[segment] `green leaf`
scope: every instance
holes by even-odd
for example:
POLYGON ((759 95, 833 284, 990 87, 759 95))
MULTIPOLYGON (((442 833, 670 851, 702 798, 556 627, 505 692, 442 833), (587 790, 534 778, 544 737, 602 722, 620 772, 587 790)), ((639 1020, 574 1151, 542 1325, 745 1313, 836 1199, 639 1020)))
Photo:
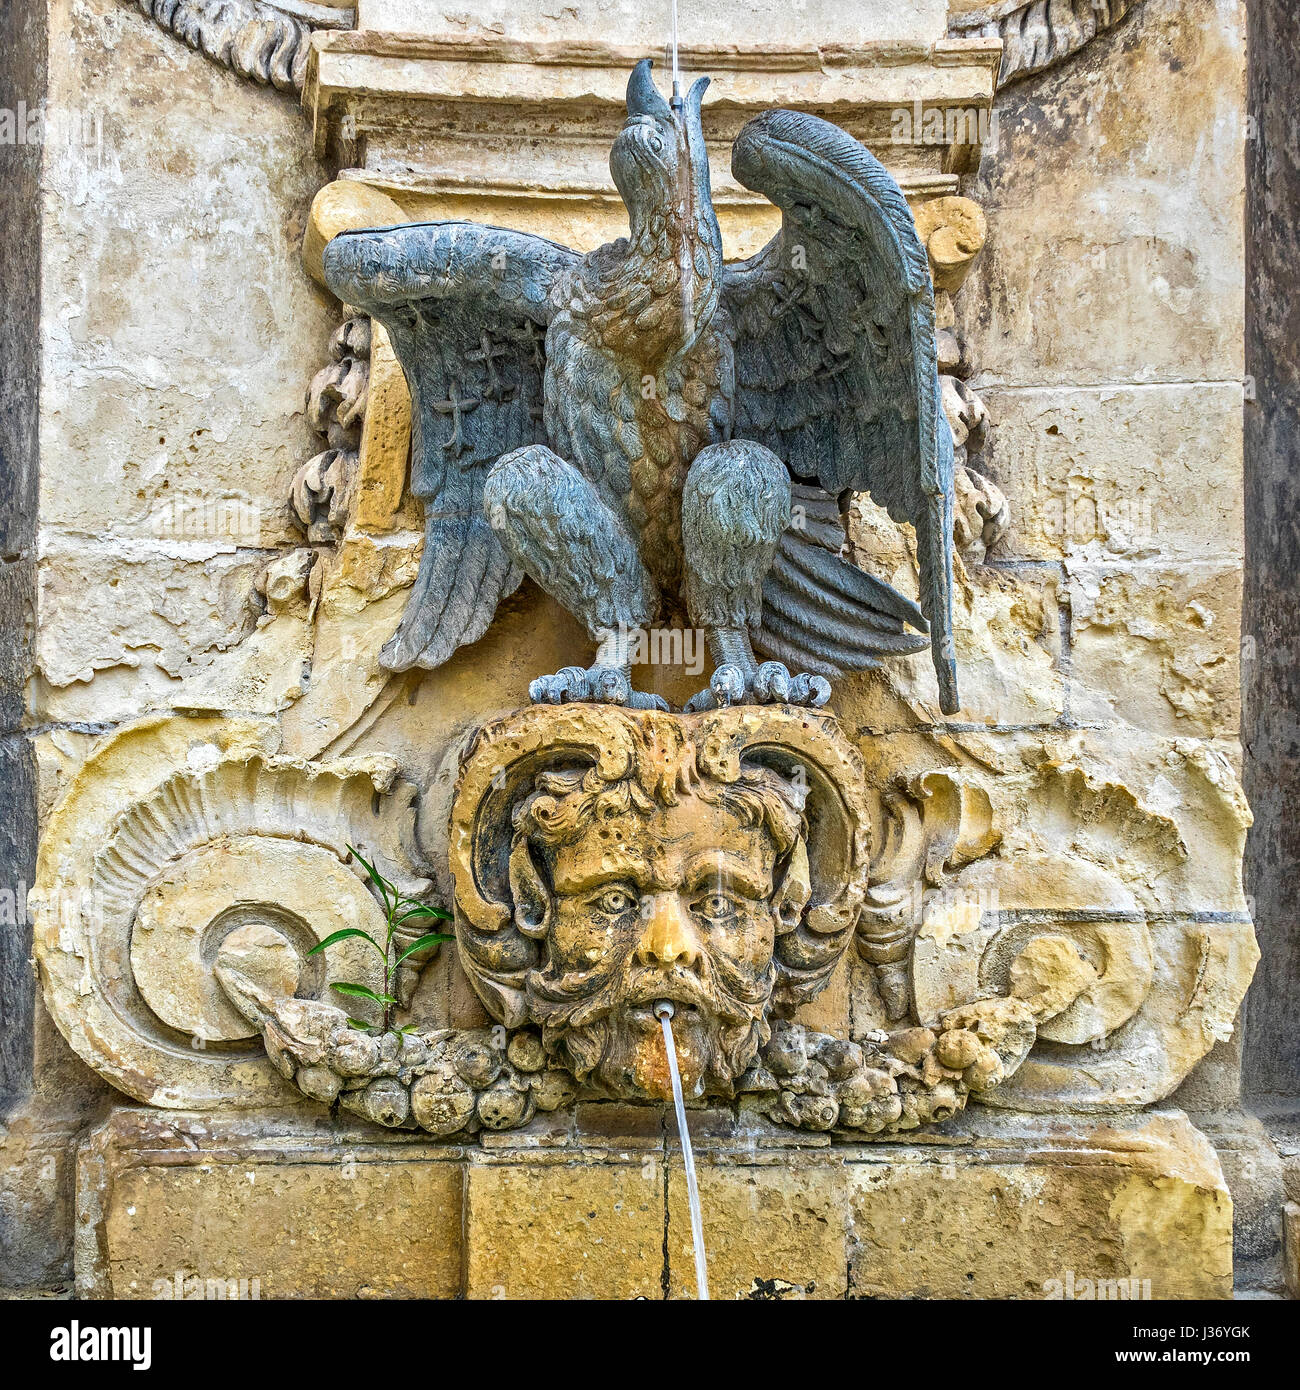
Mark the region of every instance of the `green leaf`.
POLYGON ((336 982, 329 987, 335 991, 346 996, 362 998, 381 1004, 396 1004, 396 1000, 390 996, 378 994, 366 986, 348 982, 336 982))
POLYGON ((445 908, 437 905, 420 902, 419 900, 407 897, 401 897, 398 902, 398 906, 407 906, 415 910, 409 915, 421 915, 450 920, 454 917, 452 912, 445 908))
POLYGON ((435 908, 422 904, 418 904, 410 910, 395 918, 395 924, 399 925, 413 918, 431 918, 439 920, 452 920, 452 915, 445 910, 435 908))
POLYGON ((444 933, 429 933, 419 938, 396 959, 394 966, 400 965, 408 957, 416 952, 436 944, 453 940, 454 936, 444 933))
POLYGON ((363 1020, 351 1017, 348 1017, 347 1021, 348 1025, 355 1029, 369 1032, 372 1025, 363 1020))
POLYGON ((416 1032, 419 1026, 415 1024, 407 1024, 396 1030, 399 1034, 404 1035, 416 1032))
POLYGON ((308 955, 315 954, 340 941, 351 938, 362 938, 386 959, 386 951, 368 933, 358 928, 346 928, 330 934, 307 952, 308 955))
POLYGON ((370 862, 366 860, 354 846, 348 845, 348 851, 362 866, 371 881, 379 891, 387 914, 391 916, 395 911, 397 906, 397 895, 396 890, 377 870, 370 862), (390 900, 390 888, 393 894, 390 900))

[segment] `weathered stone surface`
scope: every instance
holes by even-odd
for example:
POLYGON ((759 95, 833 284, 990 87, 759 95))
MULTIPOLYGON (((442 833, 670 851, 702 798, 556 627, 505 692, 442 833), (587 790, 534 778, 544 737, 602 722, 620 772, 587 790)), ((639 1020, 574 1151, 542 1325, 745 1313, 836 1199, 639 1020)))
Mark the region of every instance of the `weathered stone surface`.
POLYGON ((170 32, 211 61, 225 67, 247 81, 271 85, 280 91, 293 92, 301 88, 313 28, 324 27, 349 27, 354 16, 347 0, 323 0, 309 6, 258 3, 254 0, 237 0, 215 8, 193 0, 173 0, 172 4, 141 0, 139 8, 165 31, 170 32))
POLYGON ((107 551, 78 546, 47 551, 40 569, 40 601, 47 622, 36 651, 45 715, 64 723, 103 724, 127 720, 151 710, 174 709, 278 713, 302 696, 309 682, 314 651, 312 553, 304 548, 286 553, 240 551, 235 546, 139 545, 107 551))
POLYGON ((1232 738, 1238 729, 1240 709, 1240 567, 1235 564, 1186 563, 1176 568, 1164 565, 1070 565, 1068 587, 1072 626, 1071 673, 1074 683, 1073 713, 1084 722, 1109 722, 1118 718, 1155 734, 1232 738))
POLYGON ((386 924, 381 910, 362 882, 327 849, 261 834, 199 845, 168 864, 143 896, 132 931, 130 953, 133 979, 150 1008, 168 1025, 205 1043, 249 1038, 257 1031, 231 1007, 212 975, 213 924, 232 913, 222 947, 235 945, 234 938, 260 928, 269 931, 269 942, 257 952, 259 982, 281 995, 322 992, 320 979, 361 983, 379 992, 383 986, 382 964, 376 953, 359 940, 343 942, 318 961, 308 961, 300 953, 316 942, 303 942, 297 921, 316 922, 322 937, 334 929, 359 928, 382 943, 386 924), (255 904, 267 895, 268 885, 275 885, 278 898, 292 898, 291 918, 269 904, 261 914, 255 904))
POLYGON ((483 1299, 612 1299, 662 1297, 664 1229, 663 1166, 658 1156, 595 1150, 583 1156, 529 1153, 523 1162, 500 1160, 475 1162, 468 1166, 466 1197, 466 1297, 483 1299))
MULTIPOLYGON (((1300 225, 1294 212, 1300 195, 1300 152, 1291 136, 1300 80, 1286 41, 1294 26, 1294 11, 1285 0, 1262 0, 1249 7, 1250 109, 1258 128, 1246 148, 1250 201, 1247 229, 1248 318, 1246 353, 1256 399, 1245 408, 1245 506, 1248 519, 1243 652, 1244 710, 1243 737, 1250 752, 1244 780, 1258 819, 1247 853, 1247 886, 1255 901, 1264 960, 1250 1003, 1251 1021, 1244 1062, 1246 1091, 1266 1104, 1295 1106, 1300 1092, 1300 1031, 1295 1028, 1296 1000, 1300 992, 1300 934, 1296 926, 1296 866, 1300 861, 1300 818, 1295 813, 1300 777, 1300 746, 1295 715, 1300 702, 1300 570, 1300 410, 1300 302, 1285 290, 1300 253, 1300 225)), ((1300 1257, 1300 1244, 1292 1246, 1293 1260, 1300 1257)))
POLYGON ((935 289, 953 294, 960 289, 972 264, 987 240, 987 220, 978 204, 967 198, 950 196, 923 202, 916 210, 915 217, 918 235, 927 250, 935 289))
MULTIPOLYGON (((1151 913, 1244 914, 1247 908, 1240 881, 1239 857, 1252 820, 1229 756, 1236 747, 1203 740, 1136 735, 1123 728, 960 735, 955 739, 965 756, 996 771, 985 783, 1003 839, 999 865, 988 867, 1008 905, 1110 908, 1134 904, 1151 913)), ((899 735, 892 757, 907 758, 911 740, 899 735)), ((973 893, 981 872, 973 869, 970 878, 973 893)))
POLYGON ((850 1162, 850 1289, 852 1297, 911 1296, 942 1298, 1227 1298, 1232 1290, 1232 1204, 1213 1150, 1180 1112, 1155 1112, 1141 1119, 1064 1128, 1012 1121, 1003 1128, 965 1117, 951 1139, 911 1150, 873 1150, 850 1162), (977 1139, 966 1128, 975 1122, 985 1130, 977 1139))
POLYGON ((36 661, 46 689, 45 714, 71 723, 124 719, 147 709, 184 701, 182 691, 188 678, 206 672, 212 661, 253 633, 259 612, 254 582, 265 559, 237 551, 233 543, 216 548, 201 545, 187 555, 185 546, 98 547, 79 544, 74 547, 47 546, 41 564, 39 601, 42 618, 36 661), (89 688, 97 673, 106 671, 110 676, 89 688))
POLYGON ((29 1284, 46 1285, 70 1278, 74 1195, 74 1146, 81 1118, 53 1116, 40 1097, 23 1106, 12 1104, 0 1123, 0 1267, 7 1288, 29 1284))
POLYGON ((1300 1203, 1287 1202, 1284 1207, 1284 1251, 1286 1286, 1292 1298, 1300 1299, 1300 1203))
POLYGON ((118 1110, 79 1149, 77 1290, 82 1297, 144 1299, 173 1297, 193 1279, 229 1290, 214 1296, 277 1298, 454 1298, 461 1288, 462 1169, 456 1152, 420 1144, 374 1148, 344 1126, 242 1124, 194 1115, 118 1110))
POLYGON ((976 34, 1001 39, 1003 50, 998 79, 1001 86, 1062 63, 1108 32, 1140 4, 1140 0, 1113 0, 1081 10, 1057 6, 1037 7, 1033 0, 1011 0, 1004 4, 989 7, 984 0, 949 0, 949 28, 954 34, 976 34))
POLYGON ((1011 522, 995 553, 998 558, 1159 561, 1168 563, 1240 561, 1243 543, 1241 464, 1242 389, 1237 383, 1072 388, 1067 386, 1012 388, 984 386, 979 393, 994 422, 980 458, 1008 498, 1011 522))
POLYGON ((990 239, 957 304, 960 329, 978 346, 974 384, 1082 386, 1162 382, 1242 382, 1244 145, 1243 36, 1239 9, 1205 0, 1146 0, 1126 32, 1089 45, 1075 60, 999 95, 995 144, 967 192, 989 216, 990 239))
MULTIPOLYGON (((848 1271, 844 1235, 849 1226, 850 1192, 846 1169, 824 1148, 772 1156, 765 1162, 733 1162, 725 1154, 699 1167, 699 1183, 710 1297, 716 1300, 838 1299, 846 1296, 848 1271)), ((665 1241, 668 1265, 668 1297, 681 1300, 697 1297, 687 1190, 678 1147, 669 1149, 668 1215, 665 1241)))
POLYGON ((1136 922, 1092 923, 1076 930, 1084 955, 1105 964, 1101 985, 1085 995, 1083 1011, 1076 1011, 1057 1045, 1041 1047, 1004 1086, 988 1094, 988 1103, 1026 1109, 1065 1112, 1148 1104, 1168 1096, 1214 1043, 1230 1036, 1238 1008, 1259 957, 1249 920, 1232 923, 1184 921, 1162 922, 1147 928, 1136 922), (1148 987, 1144 964, 1154 959, 1155 975, 1148 987), (1113 1018, 1113 1033, 1102 1031, 1113 1018))
POLYGON ((25 1095, 32 1085, 34 980, 30 971, 31 924, 26 902, 27 888, 33 878, 38 834, 37 759, 31 740, 20 733, 0 733, 0 864, 0 882, 9 896, 0 935, 0 998, 4 998, 3 1024, 0 1028, 0 1095, 15 1097, 25 1095))
MULTIPOLYGON (((622 1148, 615 1136, 504 1136, 480 1153, 275 1113, 220 1116, 118 1109, 82 1144, 78 1166, 78 1290, 92 1297, 155 1298, 163 1281, 260 1279, 260 1297, 411 1296, 499 1299, 693 1297, 694 1274, 678 1149, 622 1148), (268 1229, 286 1236, 268 1244, 268 1229)), ((1231 1203, 1212 1149, 1177 1110, 1064 1128, 1023 1117, 967 1116, 923 1142, 862 1147, 770 1147, 771 1133, 695 1134, 714 1298, 969 1297, 1224 1297, 1231 1289, 1231 1203)))
MULTIPOLYGON (((527 583, 498 612, 497 619, 479 644, 461 651, 435 672, 395 676, 378 665, 378 653, 397 627, 418 560, 420 538, 406 531, 387 536, 357 538, 344 546, 324 577, 311 684, 302 699, 287 709, 282 721, 287 748, 302 756, 316 756, 329 747, 350 747, 358 738, 387 750, 408 769, 428 769, 431 749, 441 750, 432 761, 442 765, 436 783, 440 806, 449 796, 457 747, 489 710, 503 713, 518 706, 519 696, 537 670, 557 670, 577 654, 586 640, 581 628, 560 606, 527 583)), ((422 817, 422 833, 430 862, 445 863, 446 805, 439 814, 422 817)), ((684 686, 694 678, 682 672, 669 672, 684 686)))
MULTIPOLYGON (((303 102, 312 115, 317 152, 335 151, 340 162, 409 209, 408 192, 438 206, 442 217, 469 216, 471 199, 492 225, 515 226, 520 213, 553 236, 560 222, 593 217, 589 198, 607 206, 593 211, 611 228, 603 135, 617 126, 626 74, 631 65, 663 44, 662 22, 647 14, 644 21, 658 31, 648 47, 628 34, 639 21, 623 11, 614 30, 572 38, 504 36, 506 25, 483 37, 494 50, 491 62, 459 61, 476 40, 447 29, 440 11, 428 16, 444 32, 408 36, 400 43, 362 22, 356 34, 318 36, 316 60, 307 75, 303 102)), ((932 38, 900 42, 888 32, 909 7, 890 5, 871 11, 871 37, 863 37, 858 14, 844 17, 813 42, 792 40, 783 31, 800 25, 800 13, 784 10, 780 30, 748 39, 752 16, 722 7, 715 15, 728 32, 721 44, 695 40, 684 67, 713 72, 714 86, 708 100, 713 163, 730 244, 746 255, 761 247, 753 206, 731 175, 723 147, 749 115, 768 107, 823 111, 883 157, 909 195, 926 197, 957 192, 959 172, 972 168, 991 129, 988 115, 999 52, 997 40, 932 38)), ((514 8, 509 29, 528 24, 529 12, 514 8)))
POLYGON ((234 527, 243 546, 273 545, 291 539, 284 490, 311 439, 301 396, 331 327, 332 307, 303 276, 297 248, 310 199, 325 178, 295 105, 212 65, 120 0, 58 0, 51 5, 48 107, 77 119, 47 147, 43 211, 43 293, 63 310, 48 313, 44 342, 44 374, 63 388, 44 404, 42 462, 51 484, 42 495, 42 526, 84 538, 228 540, 234 527))
MULTIPOLYGON (((595 33, 615 33, 623 43, 640 45, 648 51, 661 49, 665 32, 662 17, 651 12, 631 13, 615 0, 587 0, 554 13, 522 9, 508 0, 489 0, 472 15, 446 15, 415 0, 361 0, 359 24, 380 33, 462 38, 475 30, 497 33, 512 40, 543 39, 588 39, 595 33)), ((936 40, 947 34, 947 0, 908 0, 883 6, 870 23, 864 15, 847 16, 833 0, 809 0, 793 14, 777 0, 764 0, 741 11, 727 4, 697 15, 692 26, 692 43, 704 47, 736 41, 735 20, 743 13, 751 35, 779 34, 793 43, 814 41, 833 31, 846 43, 862 39, 936 40)))
POLYGON ((353 523, 361 531, 384 532, 395 529, 408 481, 411 421, 411 400, 405 377, 383 326, 373 323, 365 420, 360 446, 353 523))
POLYGON ((384 918, 358 864, 343 867, 354 845, 409 894, 428 886, 411 872, 414 832, 409 788, 386 804, 376 799, 396 785, 392 762, 363 758, 325 764, 275 757, 276 733, 268 720, 162 719, 142 721, 106 739, 72 779, 47 827, 32 898, 38 919, 35 935, 47 1006, 73 1049, 121 1090, 153 1104, 175 1107, 278 1104, 294 1096, 257 1043, 208 1049, 206 1040, 246 1038, 250 1032, 226 1002, 211 974, 212 957, 225 939, 253 925, 271 928, 296 958, 299 994, 317 998, 339 974, 361 973, 376 984, 375 966, 352 940, 337 965, 307 954, 316 943, 343 926, 381 935, 384 918), (175 1027, 198 1040, 189 1048, 176 1046, 175 1027))
MULTIPOLYGON (((1287 1290, 1285 1212, 1286 1198, 1284 1142, 1279 1143, 1259 1119, 1241 1110, 1236 1099, 1214 1113, 1190 1115, 1194 1122, 1216 1150, 1233 1202, 1234 1287, 1256 1294, 1283 1295, 1287 1290)), ((1182 1104, 1181 1092, 1174 1100, 1182 1104)))
MULTIPOLYGON (((1048 570, 978 568, 963 575, 955 595, 955 631, 960 668, 962 704, 957 716, 959 722, 995 726, 1051 725, 1065 714, 1068 695, 1062 664, 1061 616, 1062 586, 1059 576, 1048 570)), ((940 716, 934 675, 921 655, 899 661, 892 683, 902 697, 932 716, 940 716)))
MULTIPOLYGON (((0 884, 12 894, 31 880, 38 826, 34 749, 22 731, 33 659, 40 465, 41 226, 40 189, 43 148, 38 144, 13 144, 0 150, 0 219, 7 231, 0 241, 0 358, 6 365, 0 376, 0 884)), ((26 914, 19 912, 0 933, 0 1096, 19 1097, 31 1088, 34 987, 26 963, 31 943, 26 914)), ((0 17, 0 86, 37 100, 45 88, 47 21, 44 6, 7 7, 0 17)))

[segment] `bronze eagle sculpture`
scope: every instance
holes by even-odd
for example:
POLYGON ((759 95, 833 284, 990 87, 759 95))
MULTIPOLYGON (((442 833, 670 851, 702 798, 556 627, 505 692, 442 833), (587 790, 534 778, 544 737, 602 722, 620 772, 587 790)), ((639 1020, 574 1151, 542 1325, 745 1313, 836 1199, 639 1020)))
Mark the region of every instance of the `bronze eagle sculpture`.
POLYGON ((323 264, 331 290, 384 325, 405 372, 413 400, 412 489, 426 507, 426 539, 419 572, 397 633, 380 657, 387 669, 434 668, 485 632, 499 603, 527 574, 585 624, 598 649, 592 668, 571 667, 531 682, 533 701, 590 700, 662 708, 661 698, 631 688, 628 635, 680 614, 706 633, 715 670, 688 710, 749 701, 823 705, 831 678, 931 645, 943 712, 958 710, 952 623, 953 440, 941 406, 928 261, 901 190, 882 165, 848 133, 812 115, 773 109, 747 122, 734 143, 731 168, 739 182, 780 207, 783 225, 766 247, 744 263, 724 263, 700 112, 707 77, 670 103, 655 86, 647 59, 630 75, 626 120, 611 149, 610 170, 627 209, 631 235, 584 255, 534 235, 455 220, 344 232, 328 243, 323 264), (862 490, 917 535, 920 605, 841 557, 849 498, 862 490))

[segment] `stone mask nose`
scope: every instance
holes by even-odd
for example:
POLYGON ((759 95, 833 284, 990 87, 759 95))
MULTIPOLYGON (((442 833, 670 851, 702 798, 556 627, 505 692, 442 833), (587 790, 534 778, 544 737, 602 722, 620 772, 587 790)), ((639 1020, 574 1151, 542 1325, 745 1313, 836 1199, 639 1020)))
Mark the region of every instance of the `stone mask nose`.
POLYGON ((652 894, 643 901, 645 912, 645 927, 634 956, 639 964, 664 968, 679 966, 693 968, 700 959, 700 942, 696 930, 677 893, 672 891, 652 894))

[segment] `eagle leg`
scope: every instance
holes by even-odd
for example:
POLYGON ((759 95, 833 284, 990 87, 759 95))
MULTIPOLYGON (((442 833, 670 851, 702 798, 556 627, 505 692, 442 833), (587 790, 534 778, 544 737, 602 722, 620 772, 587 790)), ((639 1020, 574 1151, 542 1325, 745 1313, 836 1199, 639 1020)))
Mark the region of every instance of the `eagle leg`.
POLYGON ((543 589, 583 623, 599 647, 594 665, 588 669, 572 666, 530 682, 530 697, 534 703, 594 702, 667 710, 662 697, 632 689, 628 659, 631 633, 648 626, 659 607, 659 595, 627 528, 581 472, 545 446, 534 444, 502 456, 487 475, 484 491, 484 509, 488 522, 516 563, 543 589))
POLYGON ((687 701, 688 712, 741 703, 787 703, 820 706, 830 697, 829 685, 822 677, 803 673, 794 676, 779 662, 756 663, 748 631, 759 624, 762 608, 762 585, 791 516, 790 476, 781 460, 766 447, 749 440, 736 440, 703 448, 692 463, 683 492, 682 524, 686 604, 692 624, 705 629, 715 667, 709 686, 687 701))

